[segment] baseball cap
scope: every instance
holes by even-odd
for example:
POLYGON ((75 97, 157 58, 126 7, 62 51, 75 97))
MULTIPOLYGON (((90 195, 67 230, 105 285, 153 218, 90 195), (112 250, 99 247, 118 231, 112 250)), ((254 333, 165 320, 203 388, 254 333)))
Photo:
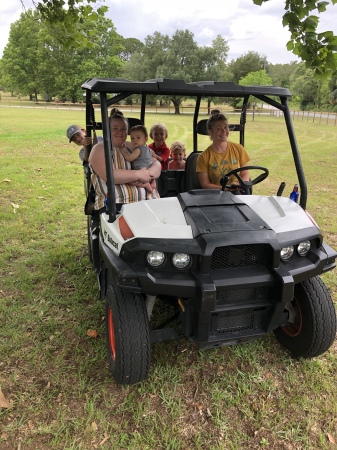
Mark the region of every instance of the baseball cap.
POLYGON ((80 126, 76 125, 72 125, 70 126, 69 126, 66 133, 69 140, 69 142, 71 142, 74 135, 82 130, 82 128, 80 126))

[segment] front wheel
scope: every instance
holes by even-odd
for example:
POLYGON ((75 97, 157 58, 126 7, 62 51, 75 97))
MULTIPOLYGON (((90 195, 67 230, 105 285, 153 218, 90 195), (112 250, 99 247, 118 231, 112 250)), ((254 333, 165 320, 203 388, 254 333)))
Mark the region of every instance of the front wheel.
POLYGON ((138 295, 129 292, 123 291, 117 286, 109 285, 107 290, 105 316, 107 349, 108 353, 109 367, 112 375, 116 382, 120 384, 134 384, 143 380, 148 376, 150 364, 151 349, 149 327, 149 323, 144 300, 138 295))
POLYGON ((314 277, 295 285, 294 299, 286 307, 289 316, 287 325, 273 330, 277 340, 295 356, 307 358, 315 357, 322 354, 330 348, 336 336, 336 313, 332 299, 326 286, 322 280, 318 277, 314 277))

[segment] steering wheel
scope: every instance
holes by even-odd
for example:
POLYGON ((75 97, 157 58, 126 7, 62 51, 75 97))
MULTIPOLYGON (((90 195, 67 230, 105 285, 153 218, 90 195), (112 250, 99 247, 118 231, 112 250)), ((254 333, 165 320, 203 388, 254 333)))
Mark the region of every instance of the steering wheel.
POLYGON ((220 183, 222 187, 222 191, 224 191, 226 187, 231 187, 227 185, 229 179, 232 175, 236 177, 239 182, 240 187, 245 195, 250 195, 251 193, 252 186, 257 184, 261 182, 267 178, 269 174, 269 170, 267 168, 260 166, 247 166, 243 167, 240 167, 229 172, 221 178, 220 183), (240 177, 239 172, 247 170, 252 170, 254 169, 260 170, 263 172, 254 179, 249 181, 245 181, 240 177))

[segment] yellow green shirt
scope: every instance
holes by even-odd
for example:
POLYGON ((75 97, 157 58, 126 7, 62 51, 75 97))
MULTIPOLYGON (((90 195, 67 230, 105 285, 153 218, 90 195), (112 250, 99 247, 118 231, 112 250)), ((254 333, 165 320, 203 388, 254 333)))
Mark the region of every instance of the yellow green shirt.
MULTIPOLYGON (((220 186, 220 179, 233 169, 245 166, 250 159, 246 151, 242 145, 227 141, 227 150, 223 153, 217 153, 214 149, 212 144, 204 151, 199 156, 197 161, 196 172, 207 173, 211 183, 220 186)), ((231 183, 239 181, 233 175, 229 181, 231 183)))

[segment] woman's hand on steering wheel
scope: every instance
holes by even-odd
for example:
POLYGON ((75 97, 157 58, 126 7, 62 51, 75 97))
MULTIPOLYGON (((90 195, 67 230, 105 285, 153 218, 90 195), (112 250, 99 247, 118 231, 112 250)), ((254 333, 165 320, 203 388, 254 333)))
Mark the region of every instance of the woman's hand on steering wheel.
POLYGON ((229 187, 229 190, 233 190, 233 185, 227 185, 228 181, 231 176, 235 176, 239 182, 239 189, 242 190, 245 195, 251 195, 252 186, 261 182, 267 178, 269 174, 269 172, 267 168, 260 166, 245 166, 233 170, 229 172, 223 177, 221 178, 220 183, 222 187, 222 191, 229 187), (254 179, 248 181, 244 181, 239 174, 239 172, 250 170, 255 170, 253 169, 260 170, 263 172, 254 179))

